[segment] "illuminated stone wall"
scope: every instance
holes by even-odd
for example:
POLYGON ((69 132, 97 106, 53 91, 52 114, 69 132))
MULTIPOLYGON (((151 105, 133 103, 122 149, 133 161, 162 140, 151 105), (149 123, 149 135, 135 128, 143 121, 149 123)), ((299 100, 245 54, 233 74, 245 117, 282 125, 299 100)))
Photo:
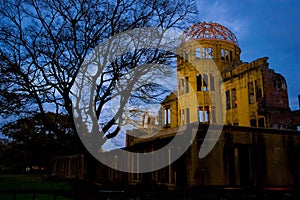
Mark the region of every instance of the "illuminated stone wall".
POLYGON ((163 108, 170 108, 172 104, 179 106, 170 112, 178 114, 176 121, 173 116, 170 125, 171 128, 181 125, 193 122, 208 123, 213 123, 229 125, 253 127, 275 128, 296 129, 292 112, 289 107, 287 85, 284 77, 270 69, 267 61, 267 57, 260 58, 249 63, 240 61, 240 56, 241 50, 238 45, 236 40, 227 40, 228 37, 235 38, 229 30, 222 26, 214 23, 200 23, 192 27, 198 31, 189 30, 184 35, 184 39, 177 51, 177 71, 178 85, 177 98, 173 98, 175 103, 170 102, 162 104, 163 108), (226 99, 221 106, 222 110, 226 110, 226 113, 219 112, 214 104, 210 99, 215 97, 226 99), (221 76, 221 80, 224 83, 225 91, 221 92, 216 90, 220 85, 220 80, 216 79, 218 72, 221 76), (213 34, 211 36, 207 35, 202 35, 205 33, 213 34), (226 116, 224 122, 222 114, 226 116), (220 32, 225 30, 225 34, 220 32))

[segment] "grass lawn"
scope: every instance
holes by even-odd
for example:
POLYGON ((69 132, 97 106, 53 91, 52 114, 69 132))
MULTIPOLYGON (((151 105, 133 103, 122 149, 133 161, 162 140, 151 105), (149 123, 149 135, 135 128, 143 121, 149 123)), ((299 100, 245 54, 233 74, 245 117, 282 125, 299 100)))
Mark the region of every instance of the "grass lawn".
MULTIPOLYGON (((72 191, 73 188, 71 183, 67 182, 53 181, 46 180, 41 177, 36 176, 24 175, 0 175, 0 190, 44 190, 49 191, 53 190, 60 191, 72 191)), ((32 198, 33 194, 31 194, 17 193, 16 198, 18 200, 32 200, 32 198)), ((53 199, 53 194, 41 194, 37 193, 36 196, 36 200, 46 200, 53 199)), ((13 195, 8 193, 0 193, 0 199, 3 200, 9 200, 13 199, 13 195)), ((67 199, 71 199, 62 196, 58 196, 57 198, 58 200, 67 199)))

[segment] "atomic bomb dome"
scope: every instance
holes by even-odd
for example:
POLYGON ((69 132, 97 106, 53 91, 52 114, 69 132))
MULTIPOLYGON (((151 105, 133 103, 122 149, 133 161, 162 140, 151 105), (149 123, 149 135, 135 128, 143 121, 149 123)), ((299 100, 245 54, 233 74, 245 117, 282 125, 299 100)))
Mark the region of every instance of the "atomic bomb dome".
POLYGON ((232 69, 240 65, 242 62, 240 59, 241 50, 238 44, 236 36, 227 28, 217 23, 213 22, 199 22, 189 27, 182 33, 181 38, 181 43, 178 49, 178 55, 181 55, 181 58, 178 58, 178 68, 179 70, 184 66, 180 64, 186 61, 192 62, 197 65, 201 65, 199 64, 206 59, 213 60, 218 68, 219 72, 224 73, 229 70, 232 71, 232 69))
POLYGON ((183 36, 182 38, 184 42, 194 40, 220 40, 229 42, 238 45, 238 42, 236 36, 227 28, 217 23, 211 22, 200 22, 198 23, 193 25, 188 28, 184 31, 183 36))

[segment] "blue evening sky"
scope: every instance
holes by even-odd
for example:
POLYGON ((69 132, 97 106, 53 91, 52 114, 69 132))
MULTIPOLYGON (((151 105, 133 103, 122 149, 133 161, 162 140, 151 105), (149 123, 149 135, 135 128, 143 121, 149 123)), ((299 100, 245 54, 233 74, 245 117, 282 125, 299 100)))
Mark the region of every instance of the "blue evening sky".
POLYGON ((241 58, 244 62, 250 62, 255 59, 266 56, 269 57, 269 67, 282 74, 287 79, 290 106, 292 110, 299 109, 298 102, 298 94, 300 94, 300 18, 300 0, 213 0, 197 0, 199 13, 199 21, 211 21, 219 23, 230 29, 236 36, 242 51, 241 58))
MULTIPOLYGON (((242 51, 241 55, 241 59, 246 62, 250 62, 255 59, 266 56, 269 57, 270 68, 283 75, 287 79, 290 106, 292 110, 299 109, 297 96, 300 94, 300 22, 300 0, 213 0, 196 0, 199 13, 199 21, 211 21, 219 23, 230 29, 236 36, 242 51)), ((6 121, 0 115, 0 126, 6 121)))

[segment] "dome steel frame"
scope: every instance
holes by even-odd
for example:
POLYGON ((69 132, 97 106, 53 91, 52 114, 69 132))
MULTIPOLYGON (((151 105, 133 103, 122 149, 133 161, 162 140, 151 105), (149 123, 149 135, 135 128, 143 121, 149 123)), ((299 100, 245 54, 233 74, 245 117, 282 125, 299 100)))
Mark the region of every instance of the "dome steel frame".
POLYGON ((182 42, 185 42, 193 40, 202 40, 206 39, 213 40, 220 40, 229 42, 238 45, 238 42, 236 36, 227 28, 217 23, 211 22, 200 22, 198 23, 193 25, 186 29, 183 33, 182 38, 182 42))

